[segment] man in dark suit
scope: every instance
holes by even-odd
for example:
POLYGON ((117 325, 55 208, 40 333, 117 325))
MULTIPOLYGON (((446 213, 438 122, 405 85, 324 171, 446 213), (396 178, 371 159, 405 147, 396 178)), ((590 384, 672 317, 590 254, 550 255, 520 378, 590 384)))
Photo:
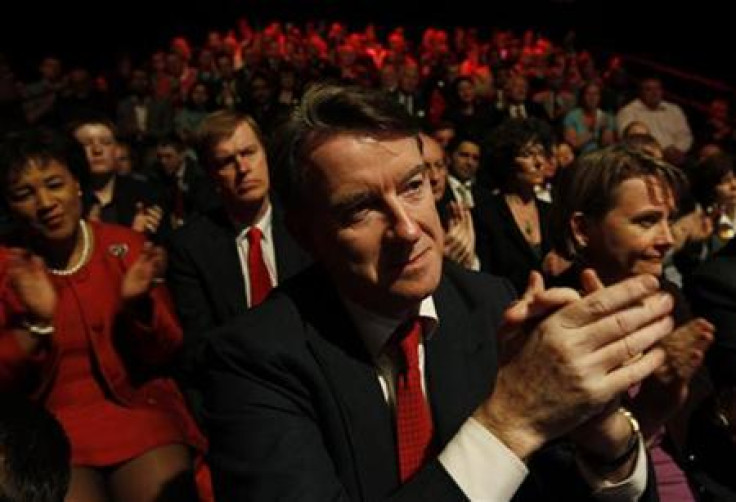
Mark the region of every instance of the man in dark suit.
POLYGON ((497 126, 509 119, 521 119, 536 118, 549 121, 550 119, 542 105, 530 99, 529 94, 529 86, 528 81, 524 75, 513 75, 507 82, 505 90, 505 106, 499 109, 495 107, 492 119, 492 123, 497 126))
POLYGON ((251 117, 230 111, 221 111, 209 115, 200 126, 197 137, 199 155, 221 199, 221 203, 190 221, 172 235, 168 244, 169 254, 168 281, 184 331, 183 370, 186 376, 192 373, 196 356, 204 341, 206 332, 245 312, 260 301, 271 288, 309 263, 309 257, 293 240, 285 229, 280 208, 269 194, 270 183, 266 154, 260 130, 251 117), (251 240, 254 231, 259 233, 258 242, 251 240))
POLYGON ((311 88, 277 138, 276 183, 286 205, 286 221, 299 242, 310 251, 318 264, 281 285, 266 302, 216 332, 206 350, 205 395, 215 493, 221 500, 366 500, 448 501, 465 500, 574 500, 587 497, 592 485, 611 500, 635 500, 645 491, 647 459, 634 421, 615 404, 618 395, 658 368, 664 355, 652 345, 671 330, 672 298, 654 293, 659 287, 653 276, 641 276, 603 290, 590 271, 583 279, 590 294, 583 299, 573 290, 544 290, 540 275, 532 275, 527 293, 507 311, 514 295, 507 281, 461 269, 442 260, 443 235, 415 127, 403 107, 390 98, 366 89, 325 85, 311 88), (543 445, 565 435, 578 451, 543 445), (499 355, 496 341, 504 341, 499 355))
POLYGON ((714 500, 733 500, 736 496, 736 481, 733 476, 732 462, 723 459, 732 460, 736 454, 736 444, 733 439, 736 425, 736 391, 736 294, 736 239, 731 239, 726 246, 696 269, 691 275, 685 278, 685 292, 694 312, 712 322, 715 327, 714 341, 707 354, 705 362, 716 394, 715 402, 706 402, 694 413, 689 430, 688 441, 689 453, 693 454, 700 469, 695 476, 702 490, 714 500))
POLYGON ((166 206, 170 214, 172 228, 178 228, 198 214, 202 214, 219 205, 219 198, 210 180, 202 168, 194 158, 188 154, 187 147, 183 141, 175 134, 170 134, 158 140, 156 144, 156 164, 154 172, 150 176, 150 181, 159 188, 165 199, 166 206))
POLYGON ((87 218, 127 226, 157 240, 166 236, 170 230, 168 214, 161 194, 153 184, 135 178, 118 175, 115 162, 116 129, 110 120, 103 116, 89 116, 67 125, 68 130, 83 147, 88 161, 90 189, 87 218))

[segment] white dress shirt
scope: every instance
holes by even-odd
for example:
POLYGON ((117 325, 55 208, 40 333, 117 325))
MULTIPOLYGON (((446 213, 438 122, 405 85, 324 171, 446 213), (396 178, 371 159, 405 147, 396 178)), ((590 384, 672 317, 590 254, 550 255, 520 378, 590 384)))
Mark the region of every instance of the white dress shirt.
MULTIPOLYGON (((263 258, 271 280, 271 284, 275 286, 277 283, 277 273, 275 253, 272 231, 272 208, 269 202, 268 208, 261 219, 256 222, 254 226, 260 229, 262 236, 261 245, 263 258)), ((243 229, 236 237, 236 243, 239 256, 245 286, 246 298, 249 308, 251 305, 251 299, 250 282, 248 270, 248 266, 249 244, 247 235, 252 225, 243 229)))
POLYGON ((452 175, 448 175, 448 183, 456 200, 469 208, 474 208, 474 200, 472 192, 473 181, 471 180, 462 181, 452 175))
MULTIPOLYGON (((472 501, 502 502, 511 500, 529 472, 526 465, 504 444, 473 418, 469 417, 438 456, 440 462, 467 497, 472 501)), ((387 318, 373 313, 343 297, 343 303, 354 322, 367 349, 375 361, 377 376, 387 403, 395 411, 395 386, 398 364, 398 354, 392 354, 390 350, 385 350, 386 344, 404 319, 387 318)), ((647 472, 647 460, 643 442, 640 437, 636 464, 631 476, 620 483, 611 483, 598 477, 583 466, 580 470, 584 478, 594 490, 597 499, 606 502, 636 501, 646 488, 647 472)), ((424 337, 434 336, 439 321, 432 296, 421 302, 418 314, 423 325, 424 337)), ((424 361, 424 338, 418 347, 419 367, 422 377, 422 389, 427 395, 424 361)))
POLYGON ((658 142, 663 149, 673 146, 685 153, 692 147, 693 137, 686 116, 678 105, 663 101, 654 109, 649 108, 639 99, 635 99, 619 111, 616 118, 619 131, 621 134, 628 124, 634 121, 643 122, 649 129, 652 135, 658 142))

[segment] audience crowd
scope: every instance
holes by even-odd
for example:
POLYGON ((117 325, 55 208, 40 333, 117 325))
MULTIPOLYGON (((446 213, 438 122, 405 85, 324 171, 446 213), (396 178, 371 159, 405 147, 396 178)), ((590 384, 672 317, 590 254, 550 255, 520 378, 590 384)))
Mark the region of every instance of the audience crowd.
POLYGON ((736 481, 727 465, 736 464, 736 267, 736 137, 729 96, 713 95, 705 117, 690 115, 668 97, 662 75, 631 76, 621 62, 529 32, 426 28, 415 41, 404 28, 351 30, 343 23, 298 25, 278 22, 257 29, 244 18, 228 33, 212 31, 199 43, 180 36, 141 59, 122 55, 104 71, 70 65, 51 54, 39 61, 35 78, 21 78, 0 54, 0 390, 18 417, 4 410, 0 438, 0 499, 17 501, 348 500, 661 500, 665 502, 736 501, 736 481), (50 443, 26 463, 15 438, 50 443), (413 357, 401 354, 406 340, 414 339, 413 357))

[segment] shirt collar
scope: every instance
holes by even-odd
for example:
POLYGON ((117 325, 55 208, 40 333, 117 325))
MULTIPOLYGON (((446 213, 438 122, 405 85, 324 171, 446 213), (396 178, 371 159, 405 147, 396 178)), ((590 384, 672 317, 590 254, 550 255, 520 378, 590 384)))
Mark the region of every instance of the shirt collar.
POLYGON ((247 239, 247 232, 254 226, 258 228, 261 231, 264 241, 268 241, 271 237, 272 221, 272 207, 269 202, 267 209, 259 220, 253 225, 243 227, 235 223, 237 229, 239 229, 238 236, 238 240, 247 239))
MULTIPOLYGON (((386 344, 398 327, 404 322, 407 318, 393 318, 380 315, 361 306, 343 296, 342 299, 347 311, 357 328, 360 336, 371 356, 375 359, 380 356, 386 344)), ((425 338, 431 337, 440 323, 432 296, 428 296, 419 304, 418 315, 423 326, 423 331, 425 338)))

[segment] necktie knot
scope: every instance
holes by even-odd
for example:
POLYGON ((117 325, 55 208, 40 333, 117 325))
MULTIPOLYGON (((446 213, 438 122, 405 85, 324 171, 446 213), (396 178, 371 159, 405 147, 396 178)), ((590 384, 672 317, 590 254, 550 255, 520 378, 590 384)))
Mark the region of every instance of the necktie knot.
POLYGON ((258 245, 259 247, 263 236, 261 231, 258 227, 254 226, 248 230, 247 234, 247 238, 250 246, 252 247, 258 245))

